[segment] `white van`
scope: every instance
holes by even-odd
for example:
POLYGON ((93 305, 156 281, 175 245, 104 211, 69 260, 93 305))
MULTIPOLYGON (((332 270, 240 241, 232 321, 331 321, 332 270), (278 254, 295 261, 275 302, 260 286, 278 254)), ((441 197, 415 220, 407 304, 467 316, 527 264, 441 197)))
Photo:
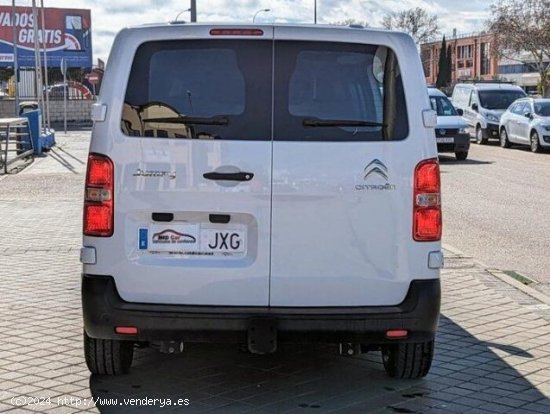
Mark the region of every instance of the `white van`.
POLYGON ((500 139, 499 126, 500 117, 509 106, 517 99, 526 97, 526 94, 521 87, 512 84, 496 81, 495 82, 483 81, 478 82, 474 81, 470 83, 459 83, 453 88, 452 100, 453 106, 458 110, 463 111, 463 117, 469 127, 469 132, 474 134, 475 139, 478 144, 482 145, 487 143, 489 139, 500 139))
POLYGON ((82 291, 86 360, 91 373, 116 375, 130 369, 135 344, 154 346, 165 352, 180 352, 185 342, 210 341, 245 344, 252 353, 273 353, 281 342, 336 343, 345 354, 367 349, 381 349, 386 370, 393 377, 417 378, 426 375, 431 363, 440 302, 441 230, 440 178, 434 132, 436 116, 430 107, 421 64, 414 41, 406 34, 360 28, 309 26, 167 24, 126 29, 116 36, 103 81, 101 96, 93 111, 94 121, 85 190, 82 291))

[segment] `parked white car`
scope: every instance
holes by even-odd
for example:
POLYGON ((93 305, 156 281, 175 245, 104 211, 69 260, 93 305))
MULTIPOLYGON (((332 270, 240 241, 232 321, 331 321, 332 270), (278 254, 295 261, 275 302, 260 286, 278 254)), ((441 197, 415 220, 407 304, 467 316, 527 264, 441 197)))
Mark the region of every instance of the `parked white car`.
POLYGON ((550 148, 550 99, 540 99, 526 98, 515 101, 501 117, 500 126, 500 143, 503 148, 508 148, 512 144, 529 145, 532 152, 540 152, 541 150, 550 148))
POLYGON ((380 30, 328 26, 166 24, 123 29, 114 42, 99 99, 93 110, 94 122, 86 181, 81 259, 83 264, 82 291, 86 362, 91 373, 120 374, 130 369, 135 343, 150 345, 166 352, 180 352, 184 342, 214 341, 247 344, 250 352, 261 354, 276 351, 279 342, 336 342, 344 355, 374 348, 382 350, 384 368, 391 377, 414 378, 425 376, 430 368, 439 313, 442 224, 439 169, 434 133, 436 118, 423 85, 424 74, 414 41, 406 34, 380 30))

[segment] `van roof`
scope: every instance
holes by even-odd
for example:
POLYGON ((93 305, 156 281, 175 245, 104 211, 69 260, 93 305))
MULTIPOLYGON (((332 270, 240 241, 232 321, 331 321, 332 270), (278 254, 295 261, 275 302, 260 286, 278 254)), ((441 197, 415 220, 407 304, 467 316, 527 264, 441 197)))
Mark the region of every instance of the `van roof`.
POLYGON ((304 28, 314 30, 322 30, 331 29, 355 31, 358 30, 363 30, 371 32, 376 32, 397 34, 409 36, 406 33, 398 31, 381 28, 365 27, 358 24, 347 25, 321 24, 307 24, 303 23, 299 24, 283 23, 261 23, 239 22, 220 22, 198 23, 192 23, 181 20, 178 21, 150 23, 132 26, 128 26, 127 29, 134 30, 146 30, 156 28, 179 27, 204 27, 221 28, 219 27, 236 28, 251 29, 265 27, 285 27, 304 28))
POLYGON ((472 88, 470 89, 485 90, 524 90, 517 85, 506 83, 459 83, 455 86, 465 87, 472 88))

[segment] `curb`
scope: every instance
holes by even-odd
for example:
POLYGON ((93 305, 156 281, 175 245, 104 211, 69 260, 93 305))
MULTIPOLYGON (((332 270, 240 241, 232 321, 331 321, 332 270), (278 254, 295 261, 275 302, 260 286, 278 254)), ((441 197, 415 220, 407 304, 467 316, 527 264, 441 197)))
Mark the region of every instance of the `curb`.
POLYGON ((517 289, 529 296, 546 305, 550 306, 550 297, 514 279, 500 270, 492 268, 471 256, 466 254, 454 247, 446 244, 442 244, 443 249, 462 257, 470 259, 476 264, 482 267, 486 271, 500 280, 517 289))

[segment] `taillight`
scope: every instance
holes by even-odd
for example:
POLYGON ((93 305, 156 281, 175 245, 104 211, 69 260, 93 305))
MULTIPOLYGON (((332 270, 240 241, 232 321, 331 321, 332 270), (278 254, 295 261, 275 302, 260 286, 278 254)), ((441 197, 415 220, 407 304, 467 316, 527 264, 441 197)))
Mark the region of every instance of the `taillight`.
POLYGON ((98 154, 90 154, 88 158, 88 163, 86 177, 83 228, 83 235, 101 237, 110 237, 113 233, 114 202, 113 198, 114 182, 114 170, 112 161, 106 156, 98 154))
POLYGON ((438 161, 435 159, 421 161, 416 167, 414 177, 414 198, 413 221, 413 238, 417 241, 437 241, 441 240, 442 228, 441 195, 440 172, 438 161))

